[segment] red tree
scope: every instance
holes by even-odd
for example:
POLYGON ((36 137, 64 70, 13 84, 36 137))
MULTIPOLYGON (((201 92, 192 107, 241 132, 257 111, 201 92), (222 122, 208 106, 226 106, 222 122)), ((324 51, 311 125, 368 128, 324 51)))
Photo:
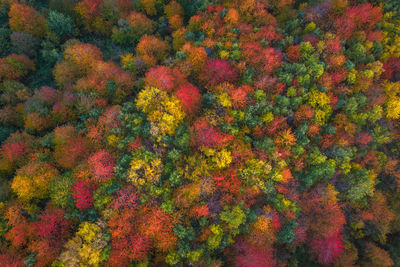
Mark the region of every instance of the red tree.
POLYGON ((239 241, 235 246, 234 251, 234 266, 241 267, 272 267, 277 265, 277 261, 274 257, 273 249, 264 247, 260 248, 249 244, 243 241, 239 241))
POLYGON ((206 84, 210 86, 214 86, 224 82, 228 82, 233 83, 237 80, 238 76, 238 72, 235 68, 231 62, 223 59, 210 59, 206 64, 203 69, 203 71, 200 76, 201 80, 206 84))
POLYGON ((44 211, 38 216, 39 220, 38 222, 34 223, 36 235, 40 237, 29 246, 31 251, 37 252, 37 264, 40 266, 44 266, 49 264, 56 259, 60 252, 64 244, 67 240, 70 235, 70 230, 71 230, 69 222, 64 218, 65 211, 61 209, 55 208, 50 207, 44 211))
POLYGON ((74 184, 72 188, 72 195, 75 201, 76 206, 79 210, 83 210, 90 209, 93 205, 94 201, 93 196, 93 194, 95 190, 95 186, 89 182, 87 181, 83 181, 78 179, 74 184))
POLYGON ((146 74, 144 80, 147 85, 155 87, 159 89, 169 91, 177 88, 181 84, 185 82, 185 78, 183 74, 176 68, 171 68, 164 66, 158 66, 150 69, 146 74))
POLYGON ((99 182, 103 182, 113 177, 114 173, 115 161, 113 157, 106 151, 104 150, 100 150, 92 155, 89 159, 88 162, 92 172, 93 178, 95 181, 99 182))
POLYGON ((183 109, 187 115, 192 116, 197 112, 200 110, 201 102, 202 97, 198 89, 193 85, 189 83, 182 85, 174 92, 177 97, 181 102, 183 109))
POLYGON ((319 238, 312 240, 311 244, 313 253, 316 257, 319 263, 325 266, 328 266, 335 262, 340 256, 344 250, 343 239, 340 233, 335 233, 325 238, 319 238))

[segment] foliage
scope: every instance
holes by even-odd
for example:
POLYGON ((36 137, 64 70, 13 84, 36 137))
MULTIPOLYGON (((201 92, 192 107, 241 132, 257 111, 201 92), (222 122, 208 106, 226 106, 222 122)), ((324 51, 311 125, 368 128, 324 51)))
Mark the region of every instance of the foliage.
POLYGON ((0 265, 11 266, 334 266, 398 266, 400 262, 400 144, 400 9, 396 1, 369 0, 357 1, 339 0, 285 1, 243 0, 224 1, 204 0, 67 0, 35 1, 0 0, 0 265))

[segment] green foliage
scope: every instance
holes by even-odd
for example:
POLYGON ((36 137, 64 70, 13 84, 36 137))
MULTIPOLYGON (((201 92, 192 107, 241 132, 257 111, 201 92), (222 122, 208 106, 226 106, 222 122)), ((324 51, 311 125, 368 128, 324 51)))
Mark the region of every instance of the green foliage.
POLYGON ((48 25, 50 30, 54 31, 57 35, 61 36, 68 35, 73 35, 75 30, 74 29, 74 24, 72 20, 69 16, 63 14, 56 11, 50 10, 49 15, 47 22, 48 25))

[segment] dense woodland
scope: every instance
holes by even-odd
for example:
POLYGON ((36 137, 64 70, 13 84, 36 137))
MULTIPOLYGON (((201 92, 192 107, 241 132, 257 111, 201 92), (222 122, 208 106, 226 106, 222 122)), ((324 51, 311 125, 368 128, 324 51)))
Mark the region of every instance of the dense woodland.
POLYGON ((25 266, 96 266, 301 267, 325 266, 344 267, 375 267, 400 266, 400 2, 396 0, 356 1, 352 0, 54 0, 0 0, 0 266, 14 267, 25 266))

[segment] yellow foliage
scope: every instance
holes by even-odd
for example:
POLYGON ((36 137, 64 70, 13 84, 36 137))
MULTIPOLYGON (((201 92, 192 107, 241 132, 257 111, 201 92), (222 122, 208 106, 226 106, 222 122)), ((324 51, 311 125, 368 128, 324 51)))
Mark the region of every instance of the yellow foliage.
POLYGON ((330 98, 327 94, 316 89, 313 89, 309 92, 308 97, 308 102, 313 108, 320 107, 324 107, 330 103, 330 98))
POLYGON ((386 82, 384 85, 384 90, 386 95, 390 98, 390 97, 394 97, 400 94, 400 82, 396 82, 394 83, 390 82, 386 82))
POLYGON ((135 158, 131 161, 130 166, 131 166, 128 174, 130 183, 131 181, 135 186, 139 187, 143 186, 146 182, 149 183, 154 184, 159 181, 162 171, 162 163, 160 159, 156 158, 150 161, 150 163, 146 163, 145 161, 140 159, 135 158))
POLYGON ((67 242, 64 249, 59 258, 59 261, 65 266, 81 266, 79 267, 88 266, 92 266, 96 267, 101 265, 101 254, 102 250, 106 247, 107 243, 103 234, 105 223, 101 222, 96 223, 84 222, 80 224, 79 228, 74 237, 67 242))
POLYGON ((109 135, 107 138, 107 140, 108 144, 112 146, 112 147, 116 147, 117 143, 121 138, 116 136, 117 135, 109 135))
POLYGON ((218 101, 223 107, 230 108, 232 107, 232 102, 231 104, 230 98, 228 94, 224 92, 225 93, 223 93, 216 95, 216 97, 218 100, 218 101))
POLYGON ((389 82, 385 82, 384 87, 385 93, 387 97, 386 106, 386 117, 390 119, 399 119, 400 117, 400 82, 394 82, 396 83, 389 82))
POLYGON ((334 189, 336 188, 332 185, 333 184, 328 183, 325 189, 325 191, 326 197, 328 201, 337 202, 338 200, 336 196, 340 193, 334 189))
POLYGON ((392 119, 399 119, 400 117, 400 97, 394 97, 392 98, 391 98, 387 101, 386 106, 387 118, 392 119))
POLYGON ((184 28, 180 28, 172 33, 172 39, 173 37, 172 46, 175 51, 177 51, 185 44, 186 40, 186 29, 184 28))
POLYGON ((135 59, 133 54, 132 53, 128 53, 126 54, 121 56, 121 58, 122 68, 126 70, 129 70, 131 64, 132 65, 134 63, 134 59, 135 59))
POLYGON ((381 58, 386 61, 387 60, 392 57, 400 57, 400 21, 393 18, 393 12, 389 12, 384 14, 382 26, 383 30, 382 35, 383 33, 383 39, 382 44, 384 48, 383 54, 382 54, 381 58))
POLYGON ((218 169, 222 169, 228 166, 229 166, 232 161, 231 152, 224 149, 214 155, 212 159, 213 163, 217 166, 218 169))
POLYGON ((167 92, 163 91, 154 87, 147 87, 139 93, 137 98, 136 103, 137 108, 143 112, 148 116, 148 120, 154 123, 159 130, 159 134, 164 135, 173 135, 176 129, 183 120, 185 116, 185 114, 179 100, 173 95, 169 96, 167 92))
POLYGON ((175 1, 171 1, 170 3, 164 6, 164 12, 167 18, 169 18, 175 15, 180 15, 180 16, 184 15, 184 11, 182 7, 179 3, 175 1))
POLYGON ((17 172, 17 176, 14 177, 11 187, 17 195, 20 200, 27 202, 35 198, 40 199, 47 198, 49 193, 49 186, 52 180, 59 174, 57 170, 50 165, 45 163, 37 162, 32 162, 21 169, 17 172))
POLYGON ((204 147, 203 149, 202 147, 202 152, 208 157, 210 158, 212 166, 216 167, 218 169, 222 169, 228 166, 229 166, 232 161, 231 152, 225 149, 223 149, 220 151, 218 151, 214 149, 204 147))
POLYGON ((270 179, 272 168, 271 164, 263 160, 252 158, 254 159, 249 159, 246 163, 244 168, 239 171, 240 177, 243 182, 249 185, 256 185, 261 189, 266 189, 266 186, 265 181, 270 179))
POLYGON ((146 13, 146 14, 151 16, 156 15, 157 11, 155 7, 155 0, 141 0, 141 3, 146 13))

